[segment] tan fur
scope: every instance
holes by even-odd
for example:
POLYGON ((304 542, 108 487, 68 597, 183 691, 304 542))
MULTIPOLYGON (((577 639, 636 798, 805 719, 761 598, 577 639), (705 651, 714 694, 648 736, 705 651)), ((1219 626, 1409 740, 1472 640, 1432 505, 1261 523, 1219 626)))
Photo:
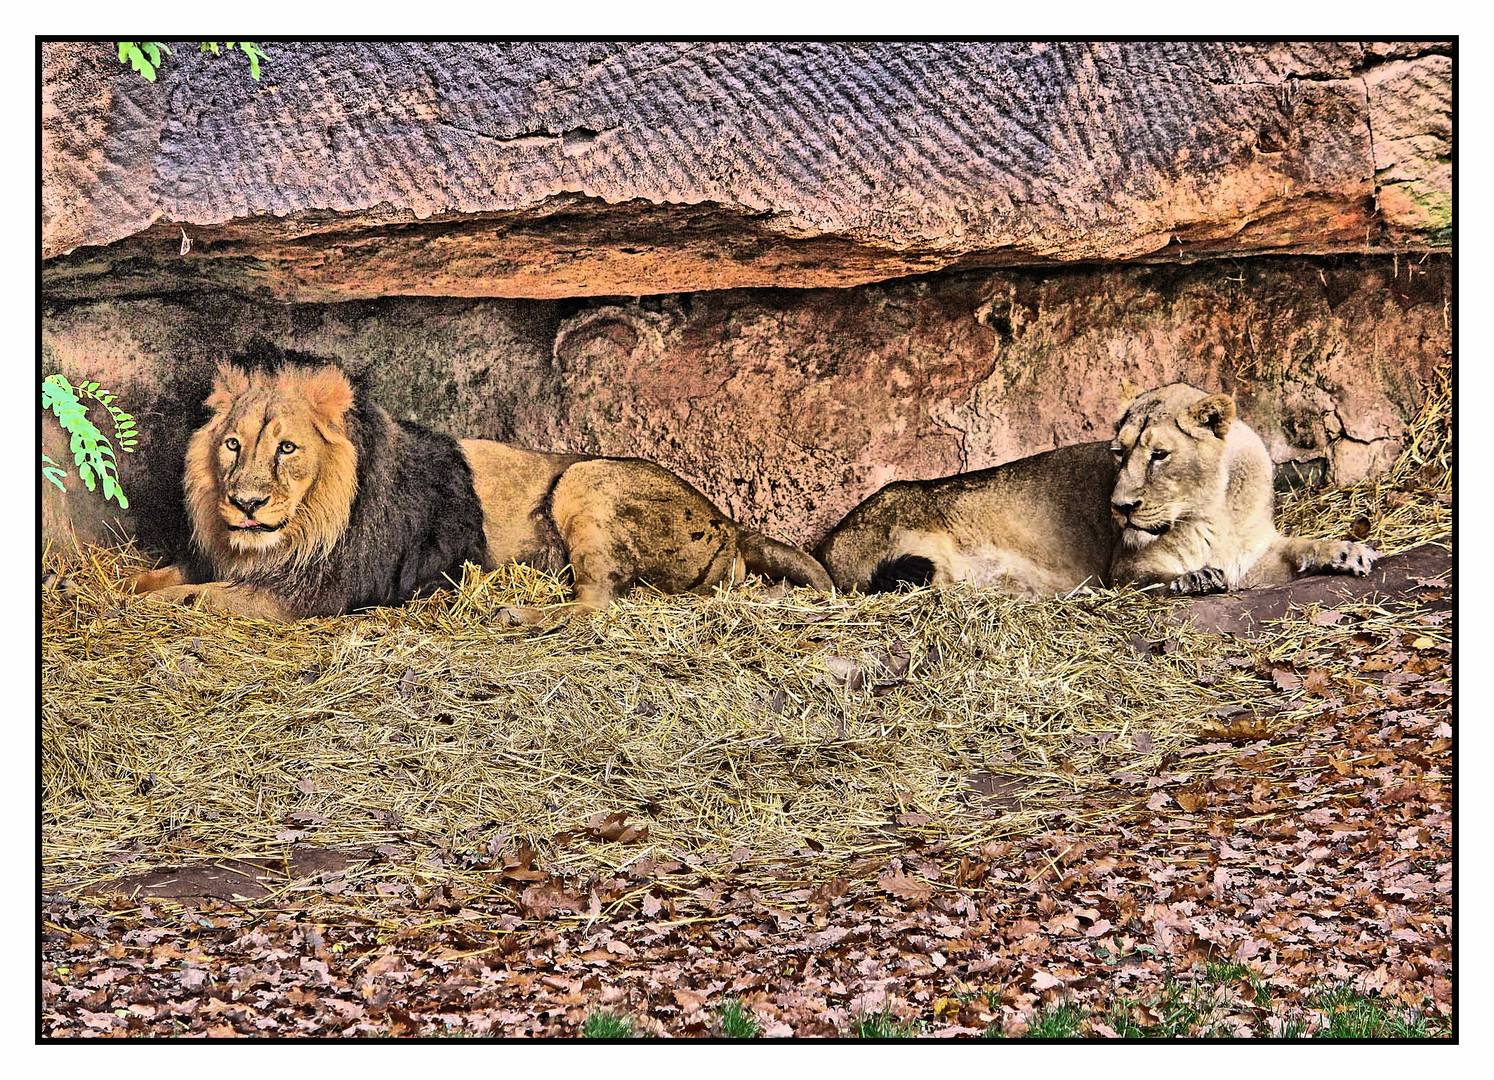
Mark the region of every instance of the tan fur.
MULTIPOLYGON (((536 452, 486 440, 463 440, 459 443, 473 470, 476 490, 482 506, 490 560, 495 565, 516 561, 554 571, 571 565, 576 605, 603 608, 639 581, 668 593, 707 592, 719 584, 742 580, 749 571, 829 590, 831 582, 818 563, 805 554, 737 524, 688 483, 665 468, 641 459, 614 459, 536 452)), ((533 611, 514 611, 511 618, 531 622, 538 616, 533 611)))
POLYGON ((267 591, 228 582, 212 582, 198 585, 186 584, 174 585, 151 591, 136 587, 137 592, 149 592, 148 599, 153 602, 177 604, 202 608, 218 613, 275 622, 294 622, 299 615, 267 591))
POLYGON ((1234 400, 1179 383, 1149 391, 1132 402, 1112 441, 1066 447, 983 471, 926 481, 893 482, 860 504, 824 539, 815 552, 840 590, 866 589, 878 564, 907 554, 925 557, 934 565, 933 585, 966 580, 1027 598, 1062 595, 1084 584, 1163 584, 1174 593, 1197 593, 1279 583, 1310 572, 1367 573, 1377 553, 1363 544, 1282 537, 1273 526, 1272 463, 1258 435, 1235 418, 1234 400))
POLYGON ((141 594, 151 593, 187 583, 187 575, 183 566, 171 565, 166 567, 149 571, 136 575, 127 583, 131 591, 141 594))

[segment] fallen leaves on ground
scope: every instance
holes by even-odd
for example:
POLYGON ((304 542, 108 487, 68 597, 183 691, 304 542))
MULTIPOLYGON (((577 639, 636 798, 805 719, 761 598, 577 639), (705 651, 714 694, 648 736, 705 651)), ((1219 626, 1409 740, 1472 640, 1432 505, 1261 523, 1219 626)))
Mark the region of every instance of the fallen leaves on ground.
POLYGON ((1164 988, 1231 964, 1244 974, 1205 988, 1209 1031, 1245 1036, 1281 1034, 1288 1017, 1324 985, 1336 984, 1444 1018, 1452 1012, 1451 676, 1447 613, 1372 609, 1336 619, 1305 612, 1298 630, 1241 647, 1240 665, 1253 666, 1261 688, 1239 715, 1221 718, 1200 743, 1164 757, 1161 768, 1053 815, 1052 828, 1036 837, 969 847, 906 835, 897 850, 845 864, 828 880, 809 872, 812 858, 761 860, 742 848, 711 866, 647 846, 646 824, 601 812, 586 827, 627 851, 617 872, 583 879, 551 876, 524 843, 491 852, 491 888, 474 894, 440 878, 446 852, 426 852, 428 887, 382 889, 378 861, 256 901, 144 902, 121 896, 43 898, 42 1029, 45 1037, 468 1036, 574 1036, 596 1008, 631 1017, 638 1032, 675 1037, 720 1034, 716 1010, 737 1000, 770 1037, 844 1035, 871 1013, 923 1035, 1026 1034, 1048 1008, 1066 1002, 1087 1016, 1078 1034, 1103 1038, 1164 1024, 1164 988))

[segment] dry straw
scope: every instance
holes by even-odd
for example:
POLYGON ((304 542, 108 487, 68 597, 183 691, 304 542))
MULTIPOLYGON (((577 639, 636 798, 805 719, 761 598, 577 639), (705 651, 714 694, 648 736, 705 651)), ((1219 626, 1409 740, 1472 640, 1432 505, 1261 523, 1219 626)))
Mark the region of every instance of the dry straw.
POLYGON ((1450 366, 1436 370, 1417 418, 1408 427, 1401 452, 1387 474, 1350 487, 1308 489, 1292 493, 1278 501, 1277 520, 1282 531, 1297 535, 1368 539, 1390 554, 1430 542, 1451 548, 1453 473, 1452 449, 1454 408, 1450 366))
MULTIPOLYGON (((666 597, 641 589, 610 609, 549 628, 502 628, 495 615, 504 604, 556 604, 563 595, 555 580, 523 566, 467 575, 458 587, 428 601, 352 617, 273 625, 123 598, 117 583, 143 563, 129 548, 46 555, 47 566, 76 584, 43 593, 43 845, 47 888, 71 891, 130 869, 201 859, 283 858, 292 843, 440 851, 445 867, 482 864, 526 841, 549 867, 584 873, 609 872, 646 855, 704 863, 809 857, 829 867, 918 838, 968 844, 1052 827, 1054 811, 1106 805, 1195 741, 1206 722, 1260 693, 1236 642, 1165 623, 1174 605, 1122 591, 1030 604, 963 587, 852 599, 752 585, 707 596, 666 597), (625 842, 602 839, 597 816, 622 813, 635 829, 625 842)), ((1366 505, 1354 492, 1322 497, 1327 505, 1366 505)))

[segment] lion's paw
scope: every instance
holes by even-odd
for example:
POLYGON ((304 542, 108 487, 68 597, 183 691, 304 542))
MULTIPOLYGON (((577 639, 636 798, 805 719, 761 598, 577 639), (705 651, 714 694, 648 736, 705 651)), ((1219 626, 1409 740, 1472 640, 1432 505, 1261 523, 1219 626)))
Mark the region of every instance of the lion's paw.
POLYGON ((149 603, 191 605, 195 603, 201 595, 204 589, 200 586, 190 585, 177 585, 153 590, 142 594, 142 599, 149 603))
POLYGON ((534 625, 543 621, 546 617, 545 612, 536 608, 517 606, 505 606, 497 612, 496 619, 499 624, 506 627, 534 625))
POLYGON ((1185 573, 1172 580, 1168 587, 1169 594, 1180 596, 1200 596, 1228 591, 1228 582, 1222 569, 1208 566, 1185 573))
POLYGON ((1326 542, 1315 557, 1305 561, 1302 572, 1314 572, 1345 574, 1362 577, 1368 574, 1381 553, 1365 544, 1352 541, 1326 542))

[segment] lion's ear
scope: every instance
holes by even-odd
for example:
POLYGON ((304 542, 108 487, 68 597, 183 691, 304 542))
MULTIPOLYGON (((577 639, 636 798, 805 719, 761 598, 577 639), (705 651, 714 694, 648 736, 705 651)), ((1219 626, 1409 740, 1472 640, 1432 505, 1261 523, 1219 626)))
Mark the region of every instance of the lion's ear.
POLYGON ((1184 414, 1189 426, 1201 432, 1208 431, 1220 439, 1224 439, 1236 415, 1235 401, 1229 395, 1221 394, 1208 397, 1189 407, 1184 414))
POLYGON ((308 403, 319 418, 338 431, 342 431, 344 415, 354 403, 354 390, 346 374, 338 367, 328 366, 319 369, 307 376, 302 384, 302 390, 308 403))
POLYGON ((236 397, 246 392, 250 386, 249 376, 240 369, 228 364, 219 364, 210 395, 204 401, 205 406, 215 413, 222 413, 229 408, 236 397))

